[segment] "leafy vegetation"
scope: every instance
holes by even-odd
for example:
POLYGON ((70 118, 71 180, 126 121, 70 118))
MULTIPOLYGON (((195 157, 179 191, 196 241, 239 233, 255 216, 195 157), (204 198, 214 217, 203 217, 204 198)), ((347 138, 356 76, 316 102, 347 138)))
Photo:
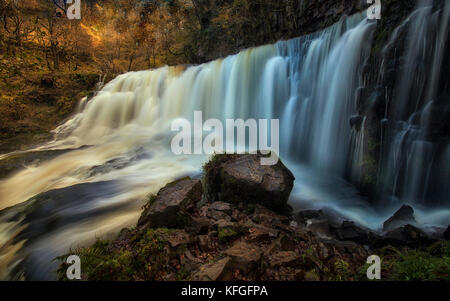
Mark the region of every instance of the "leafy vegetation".
MULTIPOLYGON (((377 254, 379 254, 382 260, 382 281, 450 281, 450 241, 440 241, 427 248, 417 249, 399 249, 389 246, 375 252, 377 254)), ((357 279, 361 281, 367 281, 366 272, 370 264, 366 264, 359 269, 357 279)))
POLYGON ((382 250, 382 271, 386 271, 383 276, 385 280, 406 281, 450 281, 450 244, 447 240, 446 242, 439 242, 424 250, 404 250, 400 251, 392 248, 387 248, 382 250))
MULTIPOLYGON (((124 230, 120 235, 120 244, 104 240, 99 240, 91 247, 74 250, 68 253, 79 256, 83 265, 82 270, 82 279, 94 279, 98 281, 129 281, 154 280, 158 274, 166 269, 170 268, 168 254, 165 250, 166 246, 166 241, 165 236, 171 231, 166 229, 159 229, 149 230, 144 233, 139 233, 135 230, 124 230)), ((57 272, 59 280, 67 280, 66 273, 69 264, 64 263, 66 256, 56 258, 63 262, 57 272)))

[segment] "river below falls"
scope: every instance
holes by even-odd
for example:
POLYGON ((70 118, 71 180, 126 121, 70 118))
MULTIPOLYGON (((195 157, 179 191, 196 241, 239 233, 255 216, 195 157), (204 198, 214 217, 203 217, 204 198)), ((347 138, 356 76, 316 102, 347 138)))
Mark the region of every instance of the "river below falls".
MULTIPOLYGON (((437 145, 427 139, 428 110, 435 105, 429 97, 420 109, 402 92, 389 101, 398 106, 394 112, 417 107, 409 120, 386 111, 386 118, 393 126, 380 159, 383 164, 379 177, 384 180, 380 193, 382 199, 369 201, 345 178, 361 179, 363 175, 365 144, 364 128, 366 119, 360 116, 360 130, 349 125, 358 113, 354 93, 364 86, 363 67, 370 56, 375 23, 368 21, 363 13, 341 19, 338 23, 319 32, 295 39, 245 50, 235 55, 196 66, 176 66, 122 74, 106 85, 91 100, 83 99, 76 113, 53 131, 55 139, 30 151, 47 153, 49 160, 29 163, 10 177, 0 181, 0 279, 55 280, 56 257, 78 247, 87 245, 99 238, 114 236, 121 228, 135 225, 147 197, 172 181, 186 176, 201 177, 203 164, 209 159, 206 155, 174 155, 170 146, 174 134, 171 130, 172 121, 182 118, 192 120, 195 111, 202 111, 204 120, 213 118, 224 123, 229 119, 280 120, 280 158, 297 178, 289 203, 296 210, 327 208, 341 218, 354 221, 363 226, 379 231, 383 222, 404 204, 413 205, 418 223, 425 229, 450 225, 449 191, 444 179, 450 169, 450 145, 437 145), (433 187, 428 179, 438 180, 433 187)), ((402 29, 409 28, 411 36, 404 61, 412 67, 401 73, 399 91, 409 91, 411 87, 428 84, 426 80, 417 80, 416 74, 432 79, 430 87, 419 87, 430 95, 434 95, 444 49, 450 5, 448 0, 442 10, 434 11, 425 1, 392 35, 386 49, 395 44, 402 29), (430 67, 420 73, 407 71, 426 66, 430 67), (417 28, 428 28, 417 33, 417 28)), ((7 159, 22 152, 0 155, 0 160, 7 159)))

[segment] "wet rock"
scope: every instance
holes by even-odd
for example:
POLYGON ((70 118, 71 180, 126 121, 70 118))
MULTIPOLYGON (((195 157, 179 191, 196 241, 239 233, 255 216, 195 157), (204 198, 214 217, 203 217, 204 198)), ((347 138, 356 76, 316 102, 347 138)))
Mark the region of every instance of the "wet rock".
POLYGON ((428 245, 435 241, 429 238, 427 234, 418 228, 411 225, 407 225, 402 227, 398 228, 387 233, 384 238, 386 239, 388 243, 394 246, 408 246, 414 248, 416 247, 428 245))
POLYGON ((386 232, 403 226, 409 224, 416 224, 416 221, 414 217, 414 209, 410 206, 403 205, 391 218, 389 218, 383 225, 383 231, 386 232))
POLYGON ((53 159, 66 153, 71 150, 53 150, 51 151, 39 151, 18 153, 18 154, 8 156, 0 161, 0 179, 5 178, 9 176, 13 173, 25 168, 28 166, 38 166, 48 161, 53 159))
POLYGON ((206 173, 204 181, 205 181, 206 193, 211 200, 220 201, 237 204, 259 204, 275 211, 282 211, 285 207, 293 187, 294 179, 294 175, 279 161, 275 166, 265 166, 261 164, 262 155, 219 155, 209 162, 205 168, 206 173))
POLYGON ((229 256, 232 260, 232 264, 233 268, 241 271, 245 274, 249 273, 249 272, 257 267, 261 259, 262 253, 258 246, 253 245, 243 242, 237 242, 229 249, 225 251, 225 255, 229 256))
POLYGON ((333 211, 327 209, 325 210, 307 210, 299 212, 294 216, 294 220, 298 222, 298 223, 307 227, 307 229, 315 233, 319 236, 323 238, 332 238, 336 235, 330 230, 342 227, 342 217, 333 211))
POLYGON ((331 232, 335 235, 338 240, 343 241, 350 241, 359 243, 363 243, 367 241, 368 237, 368 231, 365 230, 355 225, 355 223, 348 221, 344 221, 341 226, 342 227, 336 228, 331 227, 331 232))
POLYGON ((321 210, 305 210, 297 213, 294 217, 295 221, 306 226, 310 225, 313 221, 323 221, 328 219, 327 215, 321 210))
POLYGON ((351 128, 356 128, 354 129, 360 130, 363 122, 364 121, 364 117, 362 116, 352 116, 350 119, 350 124, 351 128))
POLYGON ((218 262, 201 266, 198 271, 193 274, 190 280, 193 281, 228 281, 232 279, 231 263, 231 259, 228 257, 218 261, 218 262))
POLYGON ((307 226, 308 230, 309 230, 314 233, 320 237, 325 238, 330 238, 334 237, 333 233, 331 232, 332 228, 331 224, 327 221, 323 221, 319 222, 315 222, 307 226))
POLYGON ((170 227, 168 228, 184 227, 188 221, 188 217, 185 213, 198 201, 201 200, 202 190, 201 182, 198 180, 193 180, 189 178, 186 178, 167 185, 167 186, 160 190, 157 195, 146 208, 141 216, 138 223, 138 227, 148 227, 153 228, 170 227))

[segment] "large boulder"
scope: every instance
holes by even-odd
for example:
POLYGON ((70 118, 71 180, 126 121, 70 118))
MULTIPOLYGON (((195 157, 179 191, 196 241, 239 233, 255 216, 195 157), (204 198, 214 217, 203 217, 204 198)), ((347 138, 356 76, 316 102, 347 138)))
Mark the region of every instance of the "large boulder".
POLYGON ((369 231, 363 229, 357 226, 354 222, 348 221, 344 221, 341 226, 337 228, 331 227, 331 232, 335 235, 338 240, 343 241, 352 241, 358 243, 364 243, 368 241, 369 237, 369 231))
POLYGON ((414 248, 421 246, 431 245, 435 240, 431 239, 427 234, 418 228, 411 225, 407 225, 402 227, 398 228, 387 233, 384 238, 388 244, 397 247, 401 247, 406 246, 414 248))
POLYGON ((216 155, 205 167, 205 171, 204 186, 207 198, 212 201, 219 201, 237 204, 259 204, 265 207, 278 212, 285 210, 288 199, 293 187, 295 178, 291 172, 279 161, 276 165, 270 166, 261 165, 261 155, 216 155))
POLYGON ((138 222, 138 227, 160 228, 162 227, 175 228, 179 227, 183 229, 188 219, 187 211, 194 206, 195 203, 201 201, 202 193, 202 188, 201 181, 188 178, 185 178, 169 184, 159 191, 157 195, 151 198, 140 218, 138 222))
POLYGON ((390 231, 403 226, 410 224, 416 224, 416 221, 414 217, 414 209, 410 206, 403 205, 391 218, 384 222, 383 227, 383 231, 386 232, 390 231))
POLYGON ((321 210, 306 210, 298 212, 294 216, 294 220, 299 223, 305 226, 307 226, 311 224, 315 221, 324 221, 328 220, 328 216, 321 210))

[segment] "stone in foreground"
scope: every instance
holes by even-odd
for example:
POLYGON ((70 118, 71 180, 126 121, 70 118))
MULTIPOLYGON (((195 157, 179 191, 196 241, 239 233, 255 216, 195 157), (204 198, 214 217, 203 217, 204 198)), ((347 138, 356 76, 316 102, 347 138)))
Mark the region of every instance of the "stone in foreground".
POLYGON ((160 190, 159 192, 144 211, 138 223, 138 227, 158 228, 165 227, 171 228, 184 227, 184 221, 187 219, 181 215, 186 213, 185 212, 197 202, 201 200, 202 189, 200 180, 193 180, 189 178, 185 178, 167 185, 167 186, 160 190))
POLYGON ((225 250, 225 255, 229 256, 232 260, 232 266, 236 269, 240 270, 246 274, 257 267, 261 259, 262 252, 258 247, 244 242, 237 242, 236 244, 226 251, 225 250))
POLYGON ((230 266, 231 264, 231 259, 228 257, 218 261, 218 262, 201 266, 197 272, 193 274, 190 280, 193 281, 228 281, 232 278, 230 266))
POLYGON ((277 212, 284 210, 293 187, 295 178, 291 172, 279 161, 275 166, 267 166, 261 165, 261 155, 217 155, 205 168, 206 173, 205 178, 205 188, 207 196, 213 200, 237 204, 259 204, 277 212))
POLYGON ((383 232, 387 232, 406 225, 408 224, 412 224, 412 225, 416 224, 416 221, 414 217, 414 209, 410 206, 403 205, 391 218, 390 218, 384 223, 383 228, 383 232))
POLYGON ((402 227, 398 228, 387 233, 385 237, 391 245, 396 246, 408 246, 412 248, 416 248, 420 246, 424 246, 432 244, 435 240, 430 239, 426 233, 419 229, 411 225, 407 225, 402 227))

